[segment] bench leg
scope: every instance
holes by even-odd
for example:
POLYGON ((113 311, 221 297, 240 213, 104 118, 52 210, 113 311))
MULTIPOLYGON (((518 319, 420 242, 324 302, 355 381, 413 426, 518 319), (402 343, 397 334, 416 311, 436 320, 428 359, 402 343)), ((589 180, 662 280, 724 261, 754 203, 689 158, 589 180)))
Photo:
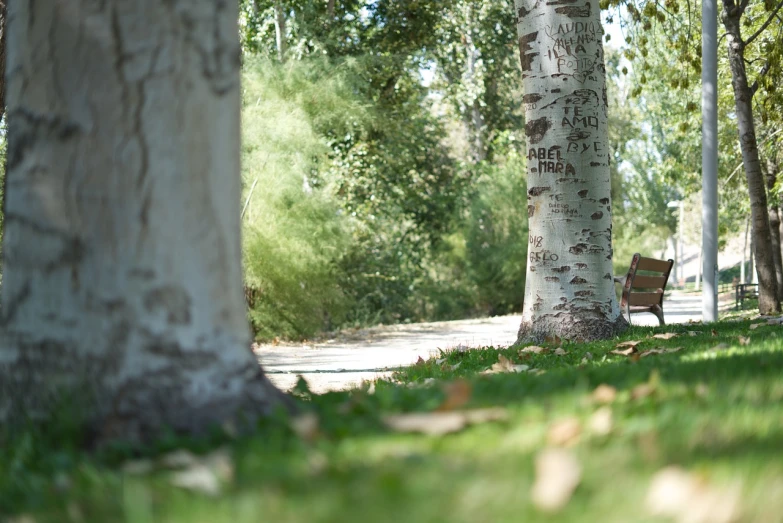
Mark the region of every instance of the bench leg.
POLYGON ((660 306, 656 306, 651 312, 658 318, 660 327, 665 325, 663 310, 660 306))

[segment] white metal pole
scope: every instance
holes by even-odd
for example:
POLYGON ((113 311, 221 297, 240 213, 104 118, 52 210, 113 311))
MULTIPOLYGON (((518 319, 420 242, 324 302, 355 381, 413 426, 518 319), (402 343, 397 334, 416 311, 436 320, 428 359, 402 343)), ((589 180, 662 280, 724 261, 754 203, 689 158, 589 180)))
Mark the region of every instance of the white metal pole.
POLYGON ((704 290, 702 295, 703 303, 703 313, 702 318, 705 323, 718 321, 718 264, 717 260, 718 232, 718 209, 717 168, 718 164, 717 143, 718 120, 717 115, 717 0, 702 0, 702 153, 703 199, 702 217, 703 273, 704 290))
POLYGON ((682 199, 679 203, 679 209, 678 254, 677 254, 680 271, 679 278, 683 288, 685 288, 685 274, 684 251, 683 233, 684 217, 684 202, 682 199))

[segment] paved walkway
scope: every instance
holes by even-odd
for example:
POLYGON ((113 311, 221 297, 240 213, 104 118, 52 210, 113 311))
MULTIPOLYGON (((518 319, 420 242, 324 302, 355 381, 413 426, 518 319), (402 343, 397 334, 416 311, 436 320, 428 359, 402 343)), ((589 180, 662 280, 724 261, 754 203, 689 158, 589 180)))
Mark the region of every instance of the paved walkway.
MULTIPOLYGON (((314 343, 291 345, 256 345, 254 348, 270 378, 278 387, 287 390, 294 386, 298 375, 305 377, 312 391, 320 393, 349 388, 358 385, 363 381, 388 376, 394 368, 415 363, 419 357, 425 359, 438 353, 438 349, 450 349, 458 346, 477 347, 495 346, 506 347, 514 342, 521 319, 519 314, 481 319, 387 326, 345 332, 336 338, 314 343)), ((701 320, 701 294, 673 294, 664 301, 665 319, 670 324, 701 320)), ((657 325, 657 318, 651 314, 639 314, 632 317, 633 325, 657 325)))

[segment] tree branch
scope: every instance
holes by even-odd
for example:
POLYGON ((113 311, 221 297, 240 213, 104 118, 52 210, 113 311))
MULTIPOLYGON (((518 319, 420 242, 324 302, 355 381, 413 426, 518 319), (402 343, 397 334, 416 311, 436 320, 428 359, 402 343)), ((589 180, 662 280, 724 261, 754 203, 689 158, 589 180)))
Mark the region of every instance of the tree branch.
POLYGON ((770 63, 768 60, 761 70, 753 83, 750 87, 751 92, 751 96, 755 95, 755 94, 759 87, 759 80, 769 71, 770 67, 770 63))
POLYGON ((781 0, 775 8, 768 18, 757 31, 746 40, 746 45, 748 45, 762 33, 768 26, 776 16, 778 12, 783 6, 783 0, 781 0))

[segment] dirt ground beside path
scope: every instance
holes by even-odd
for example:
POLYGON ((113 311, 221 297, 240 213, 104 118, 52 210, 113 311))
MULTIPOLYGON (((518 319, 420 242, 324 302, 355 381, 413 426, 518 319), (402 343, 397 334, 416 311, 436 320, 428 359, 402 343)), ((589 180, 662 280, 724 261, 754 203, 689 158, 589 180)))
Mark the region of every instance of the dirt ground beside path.
MULTIPOLYGON (((301 344, 254 345, 254 350, 272 382, 285 391, 296 385, 297 375, 302 375, 307 381, 312 391, 318 393, 349 388, 359 385, 364 381, 389 376, 394 369, 415 363, 419 357, 425 359, 438 353, 438 349, 450 349, 458 346, 475 347, 505 347, 515 342, 521 319, 520 314, 490 318, 384 326, 344 332, 334 338, 301 344)), ((701 294, 672 293, 663 301, 667 325, 701 320, 701 294)), ((651 314, 639 314, 632 317, 633 325, 657 326, 657 319, 651 314)))

